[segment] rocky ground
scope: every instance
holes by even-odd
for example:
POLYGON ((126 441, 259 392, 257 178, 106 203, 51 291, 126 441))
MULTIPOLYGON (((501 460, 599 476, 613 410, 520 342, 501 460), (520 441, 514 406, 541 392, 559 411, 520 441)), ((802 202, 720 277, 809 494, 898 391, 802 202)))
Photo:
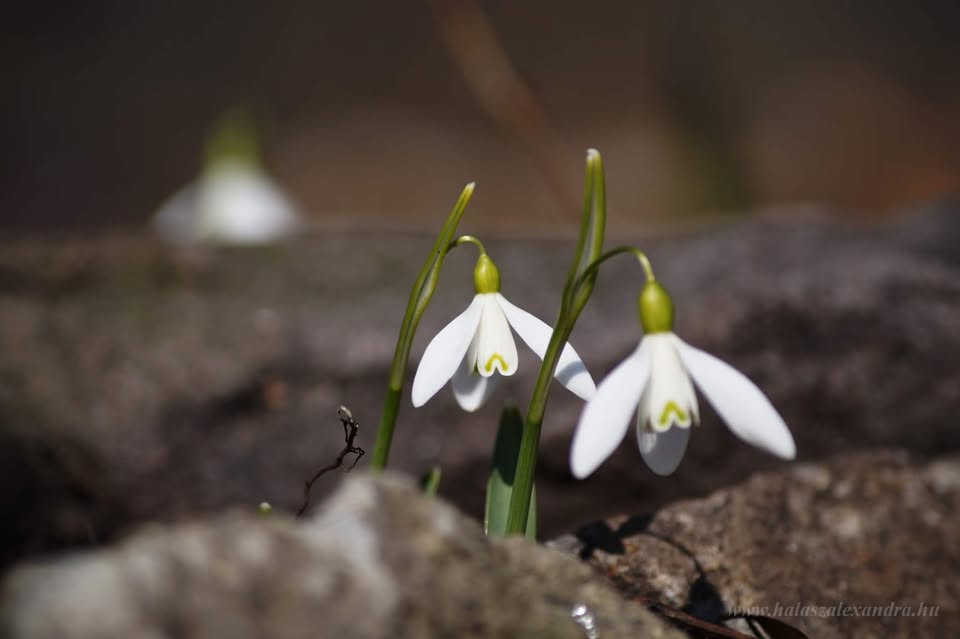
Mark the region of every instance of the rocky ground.
POLYGON ((445 504, 421 497, 413 482, 389 478, 349 480, 316 517, 300 525, 290 517, 259 518, 254 514, 234 514, 172 529, 150 528, 112 550, 89 554, 68 562, 18 571, 8 580, 0 626, 7 636, 80 638, 167 637, 535 637, 582 638, 586 622, 604 637, 681 637, 639 605, 625 606, 618 594, 573 557, 522 541, 485 538, 477 523, 445 504), (573 619, 578 606, 584 606, 594 620, 573 619))
POLYGON ((749 614, 754 624, 789 623, 772 628, 771 637, 864 637, 955 636, 960 629, 956 611, 960 596, 956 578, 960 562, 960 459, 954 456, 928 465, 911 462, 905 453, 860 454, 821 464, 802 464, 753 477, 746 483, 665 508, 654 515, 631 515, 588 525, 544 548, 522 539, 484 538, 477 523, 443 502, 421 496, 412 481, 392 476, 352 478, 310 518, 299 522, 285 515, 258 516, 250 509, 173 527, 150 526, 111 548, 18 568, 5 581, 0 609, 0 633, 17 638, 105 639, 131 637, 511 637, 630 638, 752 636, 712 633, 690 617, 749 631, 745 619, 727 620, 731 613, 749 614))
MULTIPOLYGON (((956 613, 960 600, 957 577, 960 572, 960 458, 953 456, 928 464, 912 462, 904 452, 878 452, 840 457, 828 463, 795 465, 780 471, 755 475, 743 484, 716 492, 704 499, 679 502, 650 515, 640 514, 595 522, 549 544, 576 553, 608 577, 627 597, 641 597, 669 604, 702 618, 719 621, 736 611, 779 618, 813 637, 875 637, 954 636, 960 629, 956 613)), ((733 625, 748 630, 743 620, 733 625)))
MULTIPOLYGON (((303 479, 336 456, 343 443, 335 406, 346 403, 361 423, 360 445, 371 448, 386 372, 406 295, 432 239, 420 235, 339 233, 307 237, 275 247, 176 252, 140 237, 112 237, 39 244, 8 243, 0 253, 0 505, 12 524, 0 530, 4 564, 53 551, 102 545, 124 536, 137 524, 202 518, 230 507, 248 508, 267 499, 281 512, 298 506, 303 479)), ((923 460, 957 450, 960 289, 960 226, 954 205, 944 203, 880 228, 850 228, 818 216, 794 221, 756 220, 684 236, 642 241, 678 308, 677 331, 686 339, 734 363, 766 390, 794 430, 801 462, 874 448, 899 447, 914 456, 924 486, 923 460)), ((581 406, 578 399, 556 387, 547 415, 537 481, 543 538, 554 537, 599 517, 653 512, 676 499, 706 495, 780 463, 732 437, 708 409, 677 474, 667 479, 652 477, 629 442, 588 481, 575 482, 566 467, 570 435, 581 406)), ((392 459, 394 467, 417 475, 436 463, 445 469, 441 494, 469 514, 478 514, 498 409, 493 405, 463 416, 445 390, 419 411, 403 401, 392 459)), ((634 347, 640 335, 634 314, 640 271, 627 259, 606 269, 572 340, 598 378, 634 347)), ((506 297, 547 320, 553 318, 571 244, 558 241, 490 240, 487 248, 500 267, 506 297)), ((415 342, 413 366, 429 338, 469 301, 473 254, 453 254, 415 342)), ((525 402, 536 370, 535 357, 525 354, 517 377, 494 397, 525 402)), ((881 539, 902 532, 906 516, 883 517, 881 494, 857 520, 882 524, 881 539)), ((770 601, 753 595, 739 600, 721 589, 725 603, 770 601)), ((318 496, 340 480, 330 475, 318 488, 318 496)), ((719 526, 726 520, 715 511, 704 525, 719 526)), ((956 563, 943 562, 940 568, 956 575, 956 563)), ((839 528, 855 525, 841 512, 839 528)), ((789 591, 819 602, 808 590, 789 591)), ((683 588, 667 593, 678 603, 683 588)), ((778 508, 779 518, 800 516, 778 508)))

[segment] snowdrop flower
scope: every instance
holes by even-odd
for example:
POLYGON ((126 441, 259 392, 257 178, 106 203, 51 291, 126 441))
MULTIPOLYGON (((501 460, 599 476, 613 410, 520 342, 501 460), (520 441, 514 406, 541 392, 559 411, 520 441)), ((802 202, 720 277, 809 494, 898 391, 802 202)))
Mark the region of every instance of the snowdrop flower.
POLYGON ((258 156, 256 138, 252 126, 242 113, 230 112, 221 118, 208 141, 206 166, 198 178, 177 192, 161 206, 151 224, 159 235, 176 244, 214 243, 227 244, 257 244, 273 241, 294 233, 300 226, 300 215, 292 202, 264 171, 258 156))
POLYGON ((639 301, 640 320, 645 334, 637 350, 612 371, 600 384, 595 395, 586 405, 576 430, 571 451, 571 470, 576 477, 582 478, 592 473, 620 444, 635 412, 638 442, 642 458, 657 475, 668 475, 676 469, 685 451, 692 426, 699 424, 699 410, 691 379, 736 436, 787 460, 795 457, 795 445, 791 434, 782 418, 763 393, 741 373, 719 359, 687 344, 672 332, 673 310, 669 296, 659 283, 650 278, 641 293, 639 301))
MULTIPOLYGON (((452 379, 452 390, 459 405, 466 411, 476 411, 491 394, 497 379, 496 373, 505 376, 512 376, 518 368, 518 355, 511 328, 542 360, 552 334, 552 328, 534 316, 512 304, 499 292, 500 282, 498 269, 480 246, 481 252, 474 273, 475 296, 469 307, 438 333, 428 345, 421 360, 412 385, 412 400, 414 407, 422 406, 452 379)), ((562 351, 555 377, 572 392, 584 399, 591 397, 596 389, 592 378, 574 349, 568 342, 562 351)))

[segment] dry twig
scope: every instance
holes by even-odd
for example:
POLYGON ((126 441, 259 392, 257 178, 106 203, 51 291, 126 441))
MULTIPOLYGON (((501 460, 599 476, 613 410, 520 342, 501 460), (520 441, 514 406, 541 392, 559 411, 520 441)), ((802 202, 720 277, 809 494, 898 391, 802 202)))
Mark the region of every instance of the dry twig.
POLYGON ((461 72, 468 88, 478 103, 497 124, 521 143, 537 164, 549 187, 563 210, 577 211, 581 201, 578 191, 570 188, 569 176, 573 174, 574 166, 566 163, 565 158, 570 157, 567 147, 555 129, 551 127, 544 109, 516 69, 486 16, 475 0, 428 0, 445 45, 461 72))
POLYGON ((336 411, 344 429, 345 445, 333 463, 317 471, 312 478, 305 482, 303 503, 295 514, 300 517, 310 505, 310 492, 313 484, 324 474, 342 466, 346 455, 352 453, 357 456, 347 470, 347 473, 354 468, 359 460, 365 453, 364 449, 354 444, 359 430, 359 424, 353 417, 351 411, 341 404, 336 411))

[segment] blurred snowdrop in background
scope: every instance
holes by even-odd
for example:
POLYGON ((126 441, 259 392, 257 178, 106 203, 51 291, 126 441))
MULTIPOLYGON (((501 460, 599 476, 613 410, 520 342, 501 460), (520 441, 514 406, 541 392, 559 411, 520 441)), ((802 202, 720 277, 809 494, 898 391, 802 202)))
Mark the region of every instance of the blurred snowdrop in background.
POLYGON ((293 202, 265 171, 260 158, 256 133, 250 116, 244 110, 232 109, 219 118, 207 140, 205 166, 198 177, 163 203, 152 219, 152 226, 159 235, 172 243, 185 245, 202 243, 223 244, 258 244, 271 242, 291 235, 301 227, 301 216, 293 202))

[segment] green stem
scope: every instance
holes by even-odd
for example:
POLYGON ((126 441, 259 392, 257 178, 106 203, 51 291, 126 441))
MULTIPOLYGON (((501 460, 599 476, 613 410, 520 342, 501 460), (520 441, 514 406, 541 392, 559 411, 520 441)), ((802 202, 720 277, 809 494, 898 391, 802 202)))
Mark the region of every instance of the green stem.
POLYGON ((388 386, 372 456, 371 469, 382 470, 386 465, 390 449, 398 411, 402 388, 395 388, 388 386))
POLYGON ((395 349, 373 454, 370 463, 371 470, 378 471, 386 467, 396 422, 400 399, 413 340, 419 321, 435 290, 443 260, 450 248, 451 240, 473 192, 474 183, 469 183, 465 187, 444 224, 411 290, 395 349))
POLYGON ((550 387, 562 350, 568 339, 578 316, 592 292, 596 271, 585 274, 590 264, 597 259, 602 248, 605 225, 605 189, 602 162, 598 152, 592 149, 587 153, 584 206, 578 243, 569 275, 565 285, 560 309, 537 379, 527 412, 525 425, 521 440, 506 529, 506 534, 524 534, 529 512, 541 430, 550 387))
POLYGON ((530 401, 524 429, 522 434, 506 529, 506 534, 524 534, 528 517, 542 423, 551 382, 559 357, 570 331, 562 329, 558 322, 551 337, 530 401))
POLYGON ((451 242, 446 251, 454 249, 465 243, 470 243, 477 247, 477 248, 481 256, 486 254, 485 248, 477 237, 470 235, 464 235, 451 242))
POLYGON ((588 285, 592 288, 592 279, 596 275, 600 265, 615 256, 629 252, 638 259, 648 281, 655 281, 652 267, 645 253, 633 247, 623 246, 608 251, 587 265, 575 280, 569 291, 569 299, 565 303, 552 335, 540 369, 528 410, 526 424, 521 440, 510 511, 507 522, 507 534, 520 534, 524 533, 529 501, 524 508, 521 496, 531 494, 539 440, 549 389, 560 354, 589 295, 589 291, 582 297, 583 288, 588 285), (514 502, 519 496, 520 500, 514 509, 514 502))
POLYGON ((650 261, 644 252, 632 246, 621 246, 608 251, 589 264, 580 275, 575 282, 572 291, 577 291, 586 281, 590 277, 596 274, 601 264, 618 255, 626 253, 631 253, 637 258, 648 282, 652 282, 656 281, 650 261))

